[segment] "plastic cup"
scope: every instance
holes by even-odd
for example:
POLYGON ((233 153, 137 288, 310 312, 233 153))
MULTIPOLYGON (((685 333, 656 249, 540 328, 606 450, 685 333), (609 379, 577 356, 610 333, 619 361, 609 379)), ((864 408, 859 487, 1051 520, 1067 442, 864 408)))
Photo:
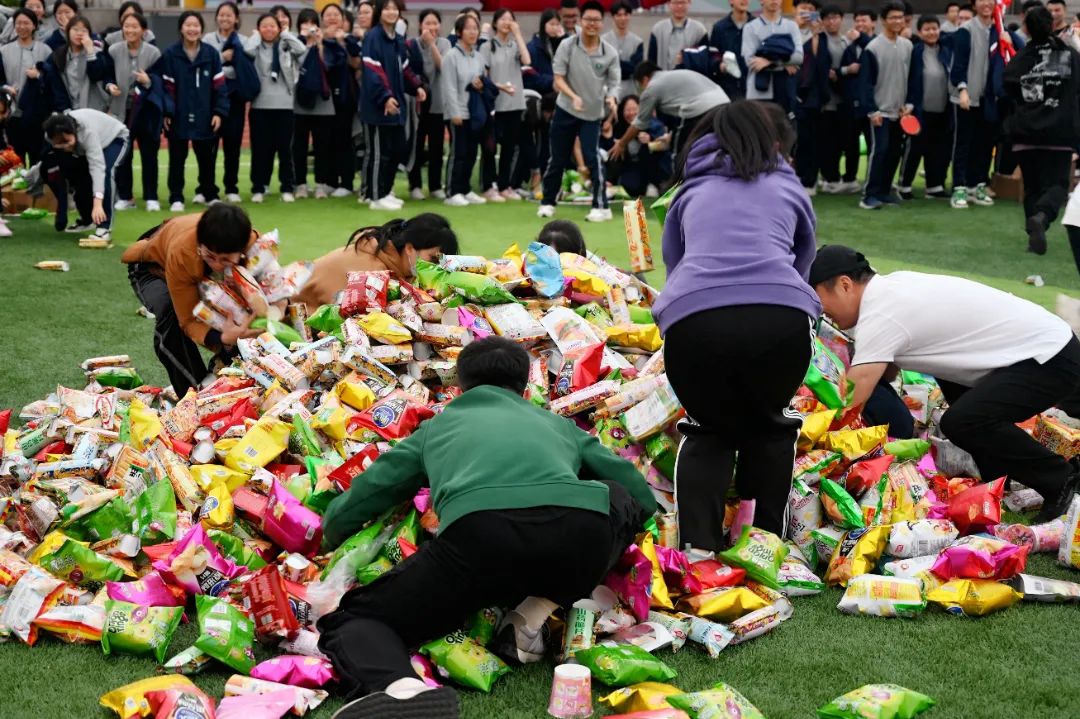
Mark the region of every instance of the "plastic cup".
POLYGON ((560 664, 555 669, 548 711, 549 715, 558 719, 583 719, 593 715, 591 687, 591 671, 586 667, 575 664, 560 664))

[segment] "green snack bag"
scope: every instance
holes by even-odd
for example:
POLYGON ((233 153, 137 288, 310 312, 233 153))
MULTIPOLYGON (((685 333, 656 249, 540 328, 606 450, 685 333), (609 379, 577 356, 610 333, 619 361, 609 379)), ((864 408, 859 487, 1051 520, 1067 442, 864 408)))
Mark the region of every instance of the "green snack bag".
POLYGON ((575 312, 593 325, 603 329, 614 326, 614 322, 607 310, 595 302, 591 302, 577 308, 575 312))
POLYGON ((839 358, 821 342, 819 338, 815 337, 813 354, 803 382, 814 394, 822 404, 831 409, 843 409, 847 403, 847 381, 845 367, 839 358))
POLYGON ((815 549, 819 561, 828 561, 832 556, 838 546, 846 533, 845 530, 831 525, 811 530, 811 535, 814 541, 815 549))
POLYGON ((896 440, 884 444, 884 453, 896 458, 898 462, 909 461, 919 461, 930 449, 930 442, 925 439, 914 439, 896 440))
POLYGON ((390 279, 388 283, 387 292, 387 298, 388 302, 398 301, 402 298, 401 286, 399 281, 395 279, 390 279))
POLYGON ((827 516, 838 525, 846 529, 857 529, 865 527, 865 523, 862 511, 859 505, 843 486, 827 478, 821 478, 820 495, 823 507, 827 516))
POLYGON ((195 599, 198 617, 200 635, 195 642, 195 647, 240 673, 248 674, 255 665, 255 659, 252 647, 254 640, 254 624, 245 614, 230 604, 220 599, 206 595, 197 595, 195 599))
POLYGON ((280 342, 288 348, 292 343, 303 344, 305 339, 293 328, 279 321, 262 317, 257 317, 250 322, 250 328, 268 331, 272 335, 280 342))
MULTIPOLYGON (((297 499, 302 502, 307 499, 310 494, 312 489, 310 477, 306 474, 300 474, 291 476, 284 484, 285 488, 297 499)), ((314 459, 309 457, 308 460, 314 459)))
POLYGON ((596 435, 601 444, 614 451, 628 447, 631 442, 631 440, 622 423, 618 418, 601 418, 595 422, 594 427, 596 431, 596 435))
POLYGON ((356 578, 361 585, 367 585, 393 568, 393 564, 387 557, 379 556, 370 563, 359 568, 356 573, 356 578))
POLYGON ((491 607, 476 611, 469 619, 466 624, 466 631, 469 637, 482 646, 487 646, 492 640, 503 618, 503 611, 497 607, 491 607))
POLYGON ((463 272, 451 272, 446 279, 447 284, 450 289, 468 300, 483 305, 493 305, 511 303, 516 303, 517 299, 500 284, 493 279, 485 275, 463 272))
POLYGON ((121 581, 124 577, 124 571, 106 556, 96 553, 74 539, 67 539, 56 551, 42 556, 38 562, 41 567, 57 577, 83 587, 96 587, 107 581, 121 581))
POLYGON ((385 513, 370 524, 343 542, 333 553, 320 577, 324 581, 334 566, 347 557, 350 564, 353 568, 350 573, 372 562, 385 543, 390 531, 385 525, 392 513, 392 510, 385 513))
POLYGON ((309 316, 305 323, 308 327, 326 334, 336 336, 343 341, 343 337, 341 333, 341 326, 344 320, 341 316, 338 305, 321 305, 313 314, 309 316))
POLYGON ((21 219, 41 219, 47 217, 49 213, 45 208, 26 208, 20 214, 21 219))
POLYGON ((508 666, 501 660, 460 630, 421 647, 420 651, 429 657, 443 675, 463 686, 488 693, 499 678, 510 671, 508 666))
POLYGON ((206 531, 210 538, 219 549, 221 553, 239 565, 245 566, 250 570, 257 570, 268 564, 240 538, 221 529, 211 529, 206 531))
POLYGON ((633 304, 628 305, 631 323, 636 324, 655 324, 655 320, 651 311, 649 308, 633 304))
POLYGON ((201 672, 212 662, 212 657, 193 646, 184 650, 163 663, 162 668, 166 673, 176 673, 186 675, 193 675, 201 672))
POLYGON ((359 582, 364 585, 368 584, 389 570, 396 564, 401 562, 403 558, 399 539, 403 539, 414 545, 417 543, 420 530, 419 515, 415 508, 410 510, 402 521, 390 535, 374 561, 358 570, 356 575, 359 582))
POLYGON ((321 456, 322 448, 314 431, 308 422, 302 418, 299 414, 295 414, 292 423, 292 429, 289 436, 288 449, 290 453, 301 456, 321 456))
POLYGON ((644 531, 648 532, 654 536, 654 542, 658 542, 660 538, 660 531, 655 516, 653 516, 648 518, 643 526, 644 531))
POLYGON ((130 390, 134 389, 143 385, 144 381, 134 368, 111 368, 94 376, 94 379, 103 386, 115 387, 119 389, 130 390))
POLYGON ((134 506, 133 530, 140 538, 145 546, 150 546, 174 539, 176 532, 176 518, 177 510, 175 494, 171 482, 166 480, 161 480, 150 485, 135 499, 134 506))
POLYGON ((936 381, 932 376, 913 371, 907 370, 901 370, 902 385, 910 385, 921 384, 933 387, 938 385, 936 381))
POLYGON ((748 525, 743 525, 740 537, 730 549, 717 554, 718 559, 730 565, 744 568, 749 578, 759 582, 773 589, 779 589, 779 569, 789 550, 781 538, 774 534, 748 525))
POLYGON ((595 678, 608 686, 621 687, 646 681, 664 682, 676 677, 677 673, 663 662, 636 645, 626 644, 612 647, 600 646, 577 650, 574 654, 574 658, 577 663, 589 668, 595 678))
POLYGON ((64 528, 65 534, 73 538, 93 542, 131 533, 134 518, 131 508, 123 498, 118 496, 106 504, 94 510, 88 514, 72 522, 64 528))
POLYGON ((667 211, 681 187, 681 183, 677 183, 657 198, 650 206, 651 209, 662 226, 665 222, 667 211))
POLYGON ((892 684, 868 684, 841 696, 817 710, 818 719, 911 719, 935 705, 935 701, 926 695, 892 684))
POLYGON ((104 653, 108 655, 114 652, 141 655, 152 655, 159 664, 164 661, 171 639, 181 620, 183 613, 183 607, 146 607, 126 602, 108 599, 105 603, 106 618, 101 640, 104 653))
POLYGON ((336 489, 332 488, 323 490, 314 491, 303 501, 303 505, 321 515, 324 514, 332 501, 342 493, 336 489))
POLYGON ((667 702, 673 707, 684 711, 690 715, 691 719, 719 719, 723 717, 738 717, 742 719, 765 719, 764 715, 739 692, 723 682, 719 682, 710 689, 704 691, 677 695, 666 697, 667 702))
POLYGON ((436 264, 428 262, 418 258, 416 265, 416 278, 418 287, 433 293, 435 297, 440 299, 450 293, 447 288, 446 279, 449 272, 436 264))
POLYGON ((662 432, 646 440, 645 445, 646 454, 652 461, 652 465, 663 475, 669 479, 673 479, 677 450, 675 443, 667 434, 662 432))

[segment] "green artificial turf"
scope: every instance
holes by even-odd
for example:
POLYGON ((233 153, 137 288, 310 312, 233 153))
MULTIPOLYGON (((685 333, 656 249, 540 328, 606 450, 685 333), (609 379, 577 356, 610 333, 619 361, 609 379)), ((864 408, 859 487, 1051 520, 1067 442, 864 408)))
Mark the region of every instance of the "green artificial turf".
MULTIPOLYGON (((820 596, 794 599, 795 616, 772 634, 725 651, 713 662, 691 644, 678 654, 659 652, 680 673, 674 684, 695 691, 722 680, 739 689, 771 719, 807 717, 832 698, 867 682, 894 682, 928 694, 938 700, 931 719, 1000 719, 1080 716, 1080 653, 1080 618, 1077 607, 1024 604, 984 619, 957 618, 932 607, 915 620, 848 617, 834 609, 841 592, 831 589, 820 596)), ((120 212, 113 235, 118 248, 104 251, 78 249, 75 236, 53 233, 51 220, 10 222, 16 237, 0 239, 0 254, 6 274, 0 293, 4 343, 0 363, 0 407, 19 407, 56 389, 57 383, 80 386, 79 361, 94 355, 128 353, 149 383, 166 380, 151 348, 152 322, 140 316, 119 258, 123 246, 169 213, 120 212), (69 274, 38 271, 34 262, 60 258, 72 264, 69 274)), ((1003 201, 994 207, 952 212, 945 203, 920 200, 877 212, 859 211, 856 197, 817 197, 820 243, 848 243, 864 251, 879 270, 913 269, 963 274, 1052 307, 1056 293, 1080 294, 1080 283, 1061 228, 1053 228, 1046 257, 1027 255, 1020 206, 1003 201), (1025 276, 1040 274, 1047 285, 1038 289, 1024 284, 1025 276)), ((107 716, 95 703, 105 691, 156 672, 153 661, 122 656, 104 657, 98 647, 68 646, 46 636, 32 649, 15 642, 0 646, 0 718, 60 719, 107 716)), ((313 257, 344 243, 354 228, 386 221, 393 213, 375 213, 349 199, 307 200, 284 206, 274 194, 264 206, 246 205, 258 229, 280 229, 283 261, 313 257)), ((409 202, 403 216, 429 210, 446 214, 459 235, 462 253, 497 255, 511 243, 527 244, 542 226, 532 202, 456 209, 433 202, 409 202)), ((545 717, 552 665, 547 663, 518 669, 498 682, 490 696, 462 692, 466 718, 545 717)), ((615 223, 582 226, 589 247, 624 266, 628 261, 617 206, 615 223)), ((1075 580, 1080 574, 1057 567, 1047 556, 1030 560, 1029 572, 1075 580)), ((208 692, 220 697, 228 672, 218 667, 195 679, 208 692)), ((196 630, 188 624, 174 637, 170 655, 192 644, 196 630)), ((558 217, 581 221, 588 208, 559 208, 558 217)), ((659 227, 653 223, 654 253, 660 263, 659 227)), ((313 716, 328 717, 336 703, 330 702, 313 716)), ((662 285, 662 269, 650 275, 662 285)))

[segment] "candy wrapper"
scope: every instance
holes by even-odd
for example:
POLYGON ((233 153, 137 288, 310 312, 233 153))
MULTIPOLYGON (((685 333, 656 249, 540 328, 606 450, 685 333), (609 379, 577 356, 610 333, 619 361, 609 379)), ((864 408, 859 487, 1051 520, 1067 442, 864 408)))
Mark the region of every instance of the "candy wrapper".
POLYGON ((145 678, 112 690, 101 696, 99 702, 101 706, 117 713, 121 719, 130 719, 131 717, 148 716, 152 711, 146 695, 151 692, 173 689, 191 691, 197 691, 195 684, 185 677, 176 675, 167 675, 145 678))
POLYGON ((935 705, 934 699, 922 694, 893 684, 871 684, 859 688, 837 698, 817 711, 818 719, 912 719, 935 705))
POLYGON ((936 519, 926 519, 912 522, 900 522, 892 526, 886 550, 887 555, 899 558, 909 558, 937 554, 959 537, 959 532, 950 520, 936 519))
POLYGON ((110 599, 105 601, 106 621, 101 640, 102 647, 106 655, 114 652, 141 655, 152 655, 159 664, 164 661, 169 645, 183 614, 183 607, 146 607, 110 599))
POLYGON ((198 689, 187 689, 171 688, 171 689, 151 691, 145 695, 154 719, 216 719, 215 701, 198 689))
POLYGON ((322 536, 321 517, 306 507, 279 482, 275 481, 272 488, 266 512, 263 516, 262 529, 269 538, 287 551, 312 556, 318 551, 322 536))
POLYGON ((1022 573, 1011 579, 1009 585, 1022 594, 1025 601, 1060 603, 1071 603, 1080 602, 1080 584, 1066 581, 1034 576, 1022 573))
POLYGON ((710 689, 704 691, 670 696, 667 700, 672 707, 686 711, 692 719, 708 719, 726 717, 738 717, 738 719, 765 719, 764 715, 739 692, 723 682, 719 682, 710 689))
POLYGON ((599 699, 600 704, 612 710, 622 712, 636 712, 656 710, 670 708, 666 701, 667 697, 684 693, 679 689, 671 685, 657 682, 642 682, 618 689, 599 699))
POLYGON ((728 623, 740 617, 769 605, 767 601, 763 599, 746 587, 723 587, 700 594, 682 598, 678 606, 679 610, 711 620, 728 623))
POLYGON ((1080 568, 1080 496, 1074 495, 1071 500, 1064 522, 1064 531, 1058 553, 1058 563, 1064 566, 1076 568, 1080 568))
POLYGON ((932 569, 933 573, 945 580, 959 578, 1005 580, 1011 578, 1024 569, 1029 548, 1017 546, 1000 539, 984 535, 972 535, 960 539, 941 551, 932 569))
POLYGON ((169 582, 181 587, 190 594, 206 594, 215 595, 221 592, 228 580, 236 576, 240 571, 233 562, 224 558, 208 536, 201 524, 196 524, 175 546, 167 559, 153 562, 153 567, 169 582))
POLYGON ((734 634, 728 626, 699 617, 683 615, 689 623, 688 638, 705 649, 711 659, 716 659, 719 655, 734 639, 734 634))
POLYGON ((510 671, 508 666, 500 659, 460 631, 422 646, 421 651, 431 659, 441 674, 463 686, 488 693, 499 678, 510 671))
POLYGON ((1023 595, 1008 585, 989 580, 954 579, 926 594, 927 600, 938 604, 951 613, 970 617, 983 616, 1008 608, 1022 599, 1023 595))
POLYGON ((385 398, 381 399, 366 410, 354 416, 349 424, 350 434, 359 428, 370 429, 383 438, 389 440, 401 439, 409 435, 425 420, 434 416, 434 412, 426 406, 418 402, 411 396, 400 390, 396 390, 385 398))
POLYGON ((844 613, 888 617, 912 617, 918 615, 925 609, 926 603, 922 596, 922 586, 918 580, 867 574, 852 578, 837 608, 844 613))
POLYGON ((860 575, 869 573, 874 569, 886 546, 890 530, 889 526, 876 526, 871 528, 851 530, 843 538, 837 546, 831 557, 825 579, 828 584, 846 586, 851 579, 860 575))
POLYGON ((255 661, 252 646, 254 639, 254 625, 246 615, 231 604, 217 598, 200 595, 196 597, 200 636, 196 639, 195 646, 207 654, 237 671, 247 673, 254 667, 255 661))
POLYGON ((962 535, 985 531, 999 523, 1001 518, 1001 502, 1003 497, 1005 478, 1003 477, 991 482, 977 485, 953 497, 948 504, 948 515, 962 535))
POLYGON ((820 338, 815 337, 813 354, 803 383, 813 392, 820 402, 830 409, 843 409, 847 403, 848 390, 846 372, 843 362, 821 342, 820 338))
POLYGON ((865 526, 862 511, 853 497, 839 484, 827 478, 822 478, 820 487, 821 491, 821 502, 825 512, 829 519, 839 526, 846 529, 857 529, 865 526))
POLYGON ((748 577, 774 589, 779 588, 778 570, 789 550, 781 539, 772 533, 749 526, 744 524, 740 537, 730 549, 717 555, 719 559, 730 565, 741 567, 746 571, 748 577))
POLYGON ((647 681, 667 681, 676 677, 676 672, 661 661, 639 647, 629 644, 614 646, 599 646, 579 651, 575 656, 575 661, 589 668, 594 678, 609 686, 620 687, 647 681))
MULTIPOLYGON (((230 697, 243 697, 249 695, 265 695, 272 694, 276 699, 281 692, 288 692, 293 698, 291 713, 296 716, 304 716, 307 712, 316 708, 327 698, 328 694, 325 690, 317 690, 287 685, 240 675, 231 675, 224 687, 225 698, 222 702, 222 708, 230 697)), ((244 715, 238 719, 250 719, 250 715, 244 715)), ((218 719, 223 719, 220 713, 218 719)))

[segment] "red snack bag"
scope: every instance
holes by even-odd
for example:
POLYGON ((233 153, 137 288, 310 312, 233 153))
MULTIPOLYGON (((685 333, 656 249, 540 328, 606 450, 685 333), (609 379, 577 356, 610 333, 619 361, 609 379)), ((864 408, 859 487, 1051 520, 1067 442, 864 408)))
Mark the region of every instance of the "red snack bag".
POLYGON ((264 495, 260 494, 248 486, 243 486, 233 492, 232 497, 235 511, 237 515, 249 521, 260 523, 266 511, 269 499, 264 495))
POLYGON ((162 690, 148 692, 145 696, 151 710, 153 719, 216 719, 216 715, 213 700, 195 686, 162 690))
POLYGON ((243 424, 245 418, 258 420, 258 413, 254 403, 248 398, 244 398, 225 410, 208 415, 201 420, 201 425, 208 427, 219 436, 232 426, 243 424))
POLYGON ((702 587, 702 592, 719 587, 728 587, 742 584, 745 579, 746 574, 745 570, 739 567, 732 567, 715 560, 707 559, 690 564, 691 571, 702 587))
POLYGON ((948 502, 948 518, 952 520, 962 535, 983 532, 1001 522, 1001 504, 1004 492, 1005 476, 991 482, 977 485, 950 498, 948 502))
POLYGON ((316 619, 311 606, 306 597, 306 593, 307 589, 306 585, 284 579, 284 585, 288 596, 290 607, 301 627, 307 627, 314 624, 316 619))
POLYGON ((369 429, 388 440, 404 438, 413 432, 421 422, 434 416, 435 412, 425 405, 419 403, 415 398, 401 390, 395 390, 386 397, 373 404, 366 410, 353 416, 350 420, 348 430, 350 434, 361 428, 369 429))
POLYGON ((554 396, 559 397, 567 395, 595 384, 603 373, 602 362, 604 343, 599 343, 580 347, 566 353, 552 389, 554 396))
POLYGON ((342 492, 348 490, 354 478, 368 468, 380 454, 375 444, 368 444, 359 452, 351 457, 331 472, 327 478, 342 492))
POLYGON ((385 310, 387 306, 387 297, 390 275, 389 271, 356 271, 348 273, 346 286, 341 299, 340 310, 342 317, 347 317, 373 309, 380 310, 385 310))
POLYGON ((872 459, 858 461, 849 468, 845 478, 845 485, 848 492, 857 499, 872 487, 876 487, 894 460, 891 455, 885 455, 872 459))
POLYGON ((256 635, 261 639, 275 641, 279 639, 295 637, 300 629, 300 625, 291 607, 285 583, 276 565, 271 564, 258 570, 244 585, 244 609, 254 617, 256 635))
POLYGON ((287 483, 289 479, 302 473, 306 469, 301 465, 276 463, 272 463, 263 468, 271 473, 281 482, 287 483))
POLYGON ((435 302, 435 298, 426 291, 411 284, 403 280, 398 280, 402 298, 412 300, 416 305, 435 302))
POLYGON ((49 455, 63 455, 68 454, 68 445, 62 440, 57 440, 44 446, 33 458, 36 462, 46 462, 49 455))

